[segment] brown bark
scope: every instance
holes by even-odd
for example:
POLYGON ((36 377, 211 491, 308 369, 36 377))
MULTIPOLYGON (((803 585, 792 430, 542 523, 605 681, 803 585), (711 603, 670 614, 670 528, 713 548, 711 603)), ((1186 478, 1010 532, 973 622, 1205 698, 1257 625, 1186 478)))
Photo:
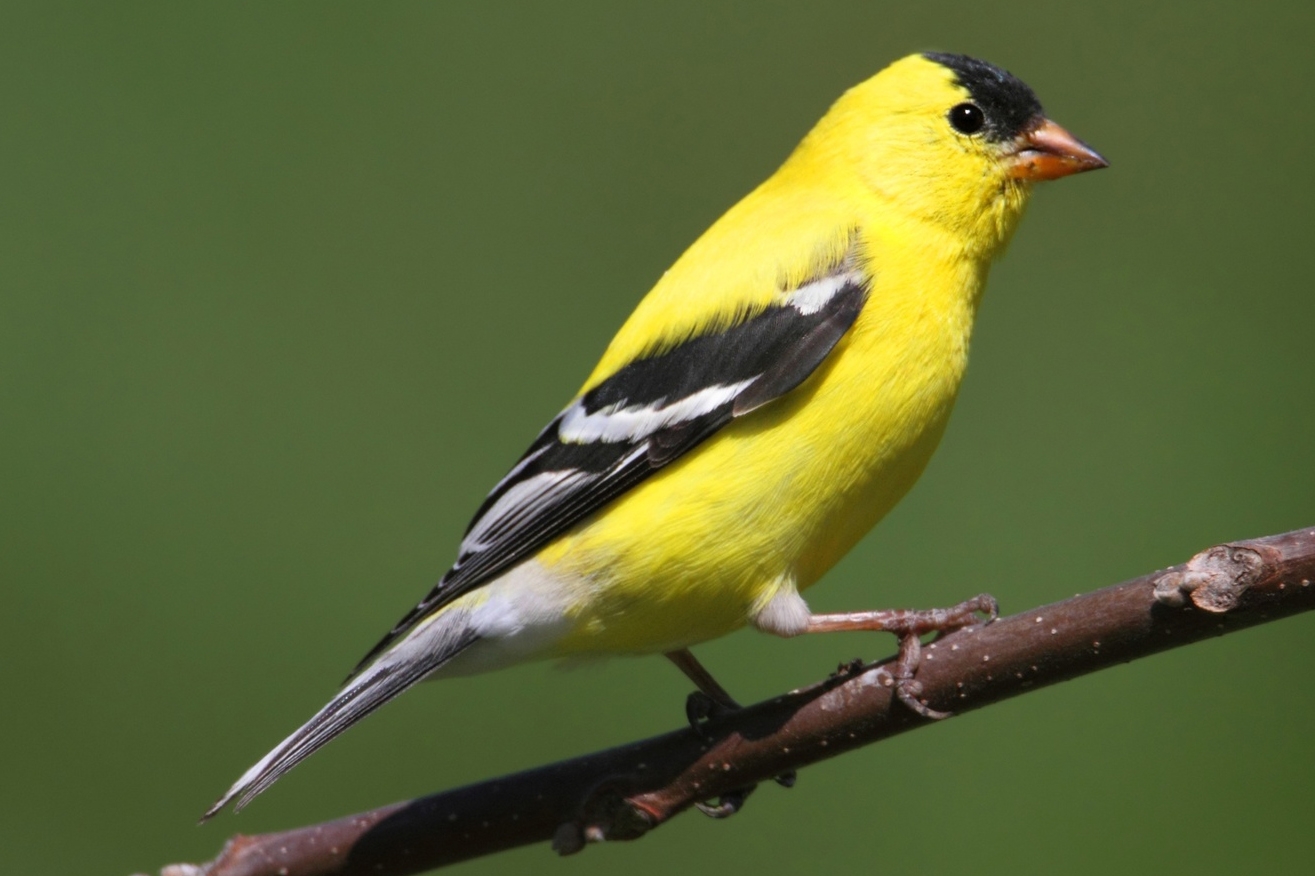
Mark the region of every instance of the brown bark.
MULTIPOLYGON (((232 838, 212 863, 166 867, 162 876, 333 876, 413 874, 522 845, 550 840, 560 853, 572 853, 591 841, 635 839, 698 802, 717 797, 734 804, 759 782, 929 723, 892 697, 888 672, 875 665, 847 667, 817 684, 712 719, 700 734, 688 728, 635 743, 325 823, 284 832, 232 838)), ((916 677, 928 706, 958 714, 1105 667, 1315 608, 1315 528, 1217 546, 1174 568, 948 635, 926 646, 916 677)))

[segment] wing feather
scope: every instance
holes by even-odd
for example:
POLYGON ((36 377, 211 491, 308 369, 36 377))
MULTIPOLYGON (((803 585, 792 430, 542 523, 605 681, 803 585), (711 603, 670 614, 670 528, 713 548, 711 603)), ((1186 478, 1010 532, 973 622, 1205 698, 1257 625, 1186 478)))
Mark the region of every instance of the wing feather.
POLYGON ((658 470, 698 446, 726 424, 792 391, 817 369, 853 324, 867 299, 870 281, 848 259, 793 289, 784 290, 778 302, 719 331, 693 338, 661 353, 633 360, 571 403, 543 431, 506 477, 490 492, 468 527, 455 563, 432 590, 360 661, 354 676, 426 616, 486 582, 527 557, 658 470))

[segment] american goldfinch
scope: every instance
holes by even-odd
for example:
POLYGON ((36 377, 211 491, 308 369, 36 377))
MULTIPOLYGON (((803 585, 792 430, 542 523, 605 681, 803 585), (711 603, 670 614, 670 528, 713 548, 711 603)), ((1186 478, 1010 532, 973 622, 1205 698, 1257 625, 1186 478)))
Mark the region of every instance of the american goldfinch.
POLYGON ((421 680, 481 672, 532 659, 609 654, 667 654, 713 701, 734 703, 686 649, 747 625, 781 636, 842 629, 882 629, 900 635, 899 694, 911 707, 935 716, 913 696, 919 632, 963 626, 995 604, 985 596, 946 610, 813 615, 801 596, 894 505, 918 478, 942 435, 966 367, 970 333, 991 262, 1001 253, 1022 215, 1034 183, 1106 166, 1104 159, 1047 118, 1030 87, 1002 69, 966 56, 930 53, 905 57, 844 94, 771 177, 718 220, 666 272, 625 322, 580 390, 487 496, 465 533, 456 561, 431 591, 368 654, 332 701, 243 775, 206 815, 236 798, 240 807, 349 726, 421 680))

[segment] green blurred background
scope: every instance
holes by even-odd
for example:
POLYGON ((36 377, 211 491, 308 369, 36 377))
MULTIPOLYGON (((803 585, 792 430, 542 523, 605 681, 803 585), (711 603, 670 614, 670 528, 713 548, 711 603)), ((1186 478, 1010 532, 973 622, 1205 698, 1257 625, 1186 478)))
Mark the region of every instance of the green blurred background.
MULTIPOLYGON (((355 660, 440 574, 479 499, 579 384, 614 330, 661 271, 708 223, 770 172, 840 92, 906 52, 939 47, 1002 63, 1034 86, 1053 116, 1110 157, 1112 169, 1042 189, 984 301, 967 384, 942 449, 913 494, 810 597, 818 610, 948 603, 986 588, 1010 613, 1181 561, 1210 543, 1315 524, 1315 360, 1312 356, 1310 48, 1315 18, 1311 4, 1141 3, 846 3, 490 4, 32 4, 0 18, 0 570, 0 656, 7 671, 0 745, 0 873, 125 873, 212 856, 229 833, 283 829, 675 728, 688 683, 657 658, 565 672, 539 665, 416 690, 334 743, 243 813, 197 829, 195 818, 241 771, 323 703, 355 660)), ((766 787, 729 823, 686 815, 640 843, 598 847, 560 862, 543 845, 464 865, 461 873, 884 872, 1048 873, 1301 871, 1310 865, 1314 619, 1308 616, 1178 651, 972 714, 805 771, 793 792, 766 787)), ((699 651, 738 695, 751 700, 821 677, 842 658, 890 653, 889 640, 851 638, 782 642, 743 632, 699 651)))

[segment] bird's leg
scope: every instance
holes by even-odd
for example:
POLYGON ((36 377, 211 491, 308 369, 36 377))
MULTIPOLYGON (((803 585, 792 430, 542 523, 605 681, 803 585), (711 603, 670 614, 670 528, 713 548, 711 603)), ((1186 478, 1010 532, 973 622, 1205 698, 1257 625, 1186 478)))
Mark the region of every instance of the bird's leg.
MULTIPOLYGON (((697 659, 687 648, 664 654, 675 665, 699 688, 690 694, 686 702, 686 716, 691 726, 700 736, 704 734, 703 723, 709 718, 742 708, 739 704, 697 659)), ((747 796, 755 789, 755 785, 723 794, 717 804, 702 802, 696 803, 696 807, 711 818, 724 818, 734 814, 741 809, 747 796)), ((775 777, 775 781, 784 788, 793 787, 797 779, 796 772, 792 770, 775 777)))
POLYGON ((895 692, 901 702, 918 714, 928 719, 943 719, 952 713, 933 710, 919 699, 922 688, 913 678, 921 660, 921 635, 931 632, 943 634, 977 623, 981 613, 993 621, 998 615, 998 605, 995 599, 985 593, 949 608, 924 610, 891 610, 829 614, 810 614, 804 633, 848 631, 882 631, 894 633, 899 637, 899 650, 891 677, 895 692))
POLYGON ((683 672, 699 689, 687 698, 686 711, 690 723, 696 730, 700 730, 703 721, 718 714, 742 708, 738 703, 697 659, 687 648, 669 652, 664 655, 683 672))

